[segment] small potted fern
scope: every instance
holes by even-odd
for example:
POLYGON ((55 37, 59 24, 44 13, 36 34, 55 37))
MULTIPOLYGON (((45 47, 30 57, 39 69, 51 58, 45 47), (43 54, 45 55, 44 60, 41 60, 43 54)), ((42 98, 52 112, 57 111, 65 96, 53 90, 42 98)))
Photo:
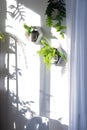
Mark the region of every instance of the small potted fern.
POLYGON ((57 66, 59 61, 62 57, 63 61, 65 61, 65 63, 67 59, 65 54, 61 51, 60 51, 56 48, 50 46, 50 45, 46 39, 42 39, 41 42, 41 43, 43 46, 38 52, 38 53, 42 58, 43 56, 43 60, 46 65, 47 69, 50 69, 51 65, 52 64, 56 64, 57 66))
POLYGON ((42 36, 41 31, 39 27, 29 26, 26 24, 24 24, 24 27, 26 31, 26 36, 28 40, 35 43, 39 43, 39 39, 40 40, 42 36))
POLYGON ((31 26, 29 26, 26 24, 24 24, 24 27, 26 31, 26 36, 31 38, 31 41, 35 42, 37 39, 39 34, 37 30, 36 31, 35 27, 31 26))

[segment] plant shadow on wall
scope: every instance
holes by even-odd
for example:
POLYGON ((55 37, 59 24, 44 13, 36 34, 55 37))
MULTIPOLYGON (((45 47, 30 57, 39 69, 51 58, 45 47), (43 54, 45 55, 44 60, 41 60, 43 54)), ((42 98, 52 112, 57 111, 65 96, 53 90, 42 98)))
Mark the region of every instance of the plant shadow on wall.
MULTIPOLYGON (((16 58, 16 52, 17 54, 16 49, 17 39, 11 35, 7 33, 0 33, 0 39, 1 39, 3 43, 2 43, 4 47, 4 50, 8 57, 7 58, 8 60, 7 59, 6 64, 9 64, 9 58, 8 58, 10 55, 15 55, 16 58)), ((13 69, 13 71, 11 74, 10 72, 9 68, 10 70, 9 66, 5 66, 5 68, 1 68, 0 71, 0 77, 1 75, 4 79, 4 77, 9 77, 9 79, 13 79, 16 80, 16 74, 20 75, 21 77, 22 75, 21 69, 14 65, 10 67, 14 68, 13 69)), ((2 49, 1 47, 0 49, 2 49)))
MULTIPOLYGON (((6 67, 6 63, 5 61, 5 65, 1 66, 0 69, 0 77, 1 81, 2 79, 4 80, 3 83, 5 83, 5 77, 6 79, 7 84, 3 84, 5 85, 0 87, 2 88, 0 91, 0 120, 2 121, 0 127, 2 129, 10 130, 14 129, 14 121, 16 126, 16 127, 20 127, 22 129, 20 130, 24 130, 24 124, 25 126, 28 120, 24 117, 24 113, 25 115, 26 111, 28 111, 32 113, 31 116, 33 113, 34 112, 30 110, 32 109, 28 109, 31 108, 29 103, 31 102, 24 102, 22 101, 22 105, 20 106, 22 106, 19 112, 15 107, 16 106, 12 107, 12 102, 14 102, 13 97, 14 97, 13 93, 10 93, 8 88, 10 87, 6 85, 9 83, 9 80, 14 80, 16 81, 17 79, 16 74, 22 75, 21 71, 22 70, 15 66, 13 66, 14 69, 13 73, 10 73, 8 64, 6 67), (24 103, 29 105, 23 109, 24 105, 25 104, 24 103), (7 91, 6 89, 7 87, 7 91)), ((9 41, 12 37, 6 33, 4 33, 0 32, 0 50, 1 56, 3 52, 4 53, 6 57, 7 54, 7 60, 8 58, 9 60, 8 55, 16 55, 16 50, 15 43, 16 39, 15 38, 13 43, 13 40, 9 41)), ((18 101, 20 100, 17 101, 20 105, 21 103, 21 102, 18 101)), ((9 62, 9 61, 10 60, 6 61, 9 62)), ((15 103, 16 104, 16 100, 15 103)), ((16 95, 15 96, 16 98, 16 95)))
POLYGON ((14 92, 9 92, 10 96, 10 100, 11 102, 13 110, 14 108, 15 107, 16 110, 17 108, 15 106, 16 106, 18 102, 18 106, 19 110, 18 110, 20 114, 21 112, 21 116, 22 114, 25 118, 26 114, 26 113, 30 113, 30 118, 34 117, 36 113, 32 110, 32 104, 34 104, 34 101, 24 101, 22 100, 18 97, 17 96, 14 92))
POLYGON ((8 120, 9 126, 8 124, 9 129, 17 129, 18 130, 20 128, 22 130, 24 130, 26 128, 28 121, 29 123, 29 119, 31 119, 36 113, 32 110, 32 104, 35 102, 31 101, 28 101, 20 100, 18 96, 13 92, 9 91, 8 97, 9 101, 8 107, 9 105, 8 113, 9 115, 8 120), (26 117, 27 114, 31 116, 29 118, 28 120, 26 117))
POLYGON ((8 12, 9 14, 13 19, 17 20, 18 18, 19 22, 26 20, 25 19, 25 9, 23 5, 16 0, 15 0, 15 4, 12 5, 12 3, 8 8, 7 14, 8 12))
MULTIPOLYGON (((8 85, 9 82, 9 86, 6 86, 4 87, 7 87, 7 91, 6 93, 7 97, 6 101, 7 105, 7 111, 6 109, 7 115, 7 119, 8 117, 7 123, 8 121, 7 129, 10 130, 14 129, 18 130, 20 128, 22 130, 26 129, 24 128, 27 124, 29 121, 26 117, 27 113, 29 116, 29 118, 33 117, 36 113, 32 110, 32 106, 34 103, 34 101, 28 101, 20 100, 19 96, 18 98, 18 94, 17 92, 15 93, 12 91, 9 90, 12 88, 12 90, 18 89, 16 88, 19 86, 13 85, 11 87, 10 82, 11 81, 15 81, 16 84, 17 79, 18 81, 17 75, 20 76, 22 76, 22 70, 16 66, 10 66, 13 68, 11 72, 10 71, 10 67, 8 65, 6 66, 4 67, 6 68, 1 68, 0 71, 0 78, 1 76, 4 80, 6 77, 7 81, 6 80, 7 84, 8 85)), ((3 33, 0 34, 0 38, 3 42, 3 45, 5 45, 5 50, 4 50, 8 57, 6 58, 9 59, 11 55, 14 55, 13 58, 16 54, 16 46, 14 45, 18 44, 17 41, 18 40, 11 35, 6 33, 6 35, 3 35, 2 36, 3 33), (5 36, 5 40, 4 37, 4 36, 5 36)), ((9 60, 7 60, 8 63, 7 64, 10 64, 9 60)))
POLYGON ((16 80, 16 71, 21 77, 21 71, 20 73, 21 69, 17 68, 14 66, 14 72, 12 73, 9 72, 7 68, 3 69, 4 68, 0 69, 0 76, 4 78, 8 76, 10 79, 15 80, 16 80))

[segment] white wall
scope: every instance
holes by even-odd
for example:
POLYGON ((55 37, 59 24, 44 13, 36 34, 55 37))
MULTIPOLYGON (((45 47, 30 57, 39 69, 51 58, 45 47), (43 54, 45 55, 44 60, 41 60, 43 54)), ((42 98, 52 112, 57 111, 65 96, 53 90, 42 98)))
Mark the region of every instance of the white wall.
MULTIPOLYGON (((52 98, 51 99, 51 103, 50 105, 50 100, 48 97, 48 101, 44 103, 43 102, 46 98, 43 97, 45 96, 41 94, 40 97, 41 110, 40 114, 42 115, 49 116, 49 112, 47 113, 46 114, 47 109, 49 111, 51 104, 52 115, 51 113, 51 118, 55 118, 57 119, 61 117, 64 117, 64 120, 62 120, 66 123, 68 119, 68 96, 68 74, 67 67, 65 68, 65 72, 63 75, 61 72, 62 69, 60 67, 56 66, 52 66, 50 71, 48 72, 47 73, 46 68, 41 59, 39 63, 39 58, 36 54, 36 52, 40 47, 39 45, 38 47, 35 45, 28 45, 31 44, 26 39, 24 33, 23 24, 26 23, 30 25, 38 26, 42 27, 44 35, 48 37, 49 37, 51 31, 48 27, 47 29, 45 21, 46 18, 44 14, 45 14, 46 4, 47 0, 18 0, 17 2, 22 4, 22 6, 24 9, 24 18, 25 20, 21 22, 19 22, 19 19, 15 20, 15 16, 13 19, 9 14, 5 15, 6 11, 2 12, 2 10, 6 10, 11 11, 8 7, 9 5, 14 3, 16 5, 13 0, 7 0, 7 1, 6 5, 3 0, 2 3, 0 6, 1 11, 0 12, 1 13, 0 22, 1 24, 0 29, 5 30, 9 33, 10 33, 16 36, 19 40, 20 41, 19 44, 22 43, 26 44, 25 50, 28 52, 28 48, 29 48, 29 52, 31 51, 31 53, 32 54, 28 53, 28 57, 30 58, 33 57, 33 63, 35 59, 37 59, 37 63, 39 67, 34 66, 34 69, 32 69, 32 63, 31 64, 29 67, 31 67, 31 70, 28 69, 30 75, 30 71, 32 72, 36 69, 35 75, 33 74, 31 79, 34 77, 34 78, 38 77, 38 81, 36 86, 40 88, 41 86, 41 91, 45 91, 43 92, 49 95, 51 91, 52 98), (8 19, 6 19, 6 29, 5 26, 5 19, 6 15, 8 19), (37 74, 39 70, 40 70, 39 74, 37 74), (40 84, 39 82, 40 79, 40 84), (3 14, 4 12, 4 16, 3 14), (30 50, 34 50, 32 51, 30 50), (64 109, 65 108, 67 109, 64 109)), ((20 88, 23 94, 24 92, 28 94, 25 95, 29 94, 28 91, 24 91, 26 85, 22 84, 23 87, 21 87, 21 84, 23 80, 26 81, 24 78, 20 78, 19 85, 20 83, 20 88)), ((58 40, 51 39, 54 40, 52 41, 59 42, 63 48, 67 51, 67 45, 64 39, 62 45, 61 43, 61 39, 58 38, 58 40)), ((1 81, 2 79, 0 81, 0 88, 5 88, 4 81, 5 80, 1 81)), ((0 62, 1 60, 4 61, 0 63, 1 65, 3 62, 3 66, 5 66, 5 57, 2 58, 0 54, 0 62)), ((33 85, 32 90, 35 94, 35 90, 33 90, 34 84, 35 83, 31 80, 31 81, 33 85)), ((24 66, 21 66, 22 70, 24 69, 24 66)), ((55 42, 55 46, 60 46, 58 45, 55 42)), ((31 60, 29 63, 28 61, 29 65, 32 60, 31 60)), ((29 83, 29 81, 28 77, 27 80, 29 83)), ((26 83, 28 87, 28 84, 27 82, 26 83)), ((58 35, 56 34, 55 34, 56 36, 58 35)), ((24 76, 26 75, 25 73, 24 76)), ((19 93, 21 96, 20 92, 19 93)), ((22 61, 23 63, 23 60, 22 61)), ((20 67, 20 64, 19 65, 20 67)), ((12 87, 12 84, 11 85, 12 87)), ((39 98, 39 95, 38 96, 39 98)), ((39 102, 39 99, 38 100, 39 102)))

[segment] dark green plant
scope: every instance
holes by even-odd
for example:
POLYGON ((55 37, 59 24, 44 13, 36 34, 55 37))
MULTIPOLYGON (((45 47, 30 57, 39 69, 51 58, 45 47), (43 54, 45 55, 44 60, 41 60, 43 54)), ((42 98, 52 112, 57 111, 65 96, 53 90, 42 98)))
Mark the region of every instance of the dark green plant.
POLYGON ((45 14, 47 16, 46 21, 47 26, 51 27, 55 27, 57 31, 57 33, 58 31, 63 38, 64 36, 64 32, 66 28, 66 26, 62 24, 64 19, 66 16, 66 10, 64 0, 48 0, 48 4, 46 9, 45 14), (55 14, 55 10, 56 12, 55 19, 54 17, 53 15, 55 14), (54 21, 54 19, 55 20, 55 24, 54 21))
POLYGON ((42 58, 43 56, 43 60, 46 65, 47 69, 50 69, 52 63, 53 57, 54 59, 57 55, 58 56, 58 60, 61 56, 65 61, 66 59, 66 58, 65 54, 57 50, 59 49, 53 47, 52 48, 46 39, 42 39, 41 42, 41 43, 43 46, 38 52, 38 53, 42 58))
POLYGON ((33 26, 29 26, 26 24, 24 24, 24 27, 28 35, 29 35, 34 31, 34 27, 33 26))

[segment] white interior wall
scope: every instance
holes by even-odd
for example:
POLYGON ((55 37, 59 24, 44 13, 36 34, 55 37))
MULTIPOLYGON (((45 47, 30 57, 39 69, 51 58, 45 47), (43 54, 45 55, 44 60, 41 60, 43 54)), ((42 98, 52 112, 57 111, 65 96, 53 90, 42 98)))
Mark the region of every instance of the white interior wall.
MULTIPOLYGON (((68 95, 68 73, 66 68, 66 70, 63 76, 61 73, 61 68, 53 66, 52 67, 50 72, 47 72, 45 66, 41 60, 40 65, 40 75, 41 73, 40 81, 40 85, 43 91, 44 87, 45 88, 45 92, 47 93, 51 92, 51 94, 53 97, 51 100, 51 110, 54 112, 51 115, 52 118, 56 118, 56 119, 61 117, 64 116, 64 120, 68 120, 65 118, 68 118, 68 101, 67 103, 68 95), (50 87, 51 85, 51 89, 50 91, 50 87), (66 109, 66 110, 64 109, 65 107, 66 109)), ((45 18, 44 11, 45 13, 46 4, 47 0, 34 0, 36 1, 30 0, 18 0, 18 2, 22 4, 26 9, 25 17, 25 21, 20 23, 19 22, 14 20, 9 16, 7 17, 9 18, 6 22, 6 24, 13 27, 13 28, 6 27, 6 31, 10 33, 15 34, 18 38, 20 40, 25 43, 25 42, 28 43, 28 42, 25 38, 23 32, 22 34, 23 29, 22 26, 24 22, 31 24, 35 26, 41 26, 43 29, 44 35, 48 37, 49 37, 49 33, 51 30, 46 27, 45 22, 45 18), (34 13, 30 15, 28 12, 29 10, 27 9, 29 9, 34 13), (35 17, 34 15, 35 12, 35 17), (9 23, 10 20, 10 25, 9 23), (38 19, 38 23, 37 21, 38 19)), ((6 5, 4 1, 2 0, 2 4, 0 6, 1 12, 0 10, 1 15, 0 20, 1 25, 0 28, 1 30, 5 30, 5 21, 4 23, 6 17, 5 12, 4 10, 4 16, 2 10, 6 9, 6 5)), ((40 107, 43 109, 41 113, 42 115, 46 113, 45 112, 44 110, 50 105, 49 103, 47 104, 46 102, 45 107, 40 107)), ((0 82, 0 88, 5 87, 3 83, 4 83, 4 80, 1 79, 0 82)), ((36 47, 32 46, 30 47, 35 49, 34 55, 37 49, 38 50, 40 46, 36 47)), ((62 43, 63 48, 67 50, 67 45, 65 42, 64 45, 62 43)), ((8 1, 7 6, 9 2, 10 5, 13 1, 8 0, 7 3, 8 1)), ((0 57, 0 59, 3 59, 3 61, 5 60, 3 56, 3 58, 0 57)), ((4 61, 3 63, 3 67, 5 65, 4 61)), ((2 63, 2 62, 0 63, 1 65, 2 63)), ((39 64, 39 59, 38 62, 39 64)), ((57 41, 58 43, 58 40, 57 41)), ((48 115, 49 117, 49 114, 48 115)))

